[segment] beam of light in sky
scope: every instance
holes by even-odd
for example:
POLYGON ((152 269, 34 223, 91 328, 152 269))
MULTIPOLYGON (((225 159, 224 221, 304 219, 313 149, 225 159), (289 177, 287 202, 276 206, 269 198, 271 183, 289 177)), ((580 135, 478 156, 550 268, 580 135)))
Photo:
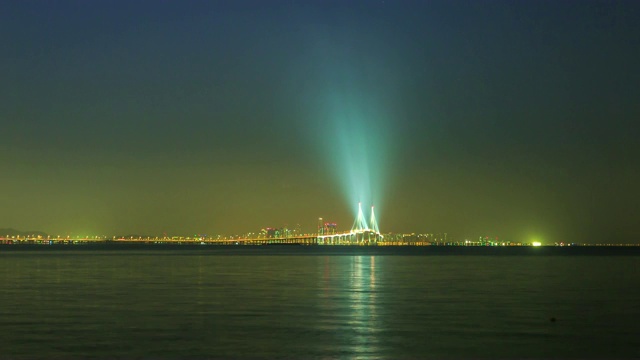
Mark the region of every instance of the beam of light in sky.
POLYGON ((370 228, 362 214, 361 204, 368 206, 381 206, 383 202, 383 186, 385 181, 386 153, 387 145, 392 138, 385 138, 385 134, 389 134, 386 127, 386 123, 376 111, 372 101, 370 109, 364 109, 355 98, 341 92, 333 94, 326 125, 327 130, 325 148, 332 171, 336 176, 350 206, 354 204, 359 204, 354 214, 358 220, 361 215, 362 224, 357 224, 359 228, 370 228))
MULTIPOLYGON (((332 118, 329 122, 330 133, 335 132, 337 142, 328 149, 327 155, 331 160, 331 166, 339 182, 346 197, 348 204, 362 204, 370 206, 382 201, 382 186, 384 174, 383 168, 382 155, 384 141, 378 132, 377 123, 373 118, 375 114, 357 109, 352 105, 341 99, 333 112, 332 118)), ((359 205, 358 212, 353 215, 361 216, 362 210, 359 205)), ((362 220, 364 228, 368 227, 363 216, 362 220)))
MULTIPOLYGON (((320 31, 315 38, 315 49, 310 62, 317 64, 314 84, 311 117, 315 118, 312 135, 322 157, 326 158, 329 171, 333 173, 345 196, 345 202, 353 211, 353 215, 357 220, 360 209, 355 204, 366 206, 375 205, 380 213, 380 209, 384 209, 383 199, 384 186, 389 173, 390 151, 393 147, 394 133, 391 118, 395 94, 393 81, 389 77, 389 62, 382 56, 373 58, 361 48, 355 48, 350 41, 332 35, 330 31, 320 31)), ((367 221, 363 219, 364 227, 368 227, 367 221)), ((309 72, 303 75, 314 78, 309 72)))

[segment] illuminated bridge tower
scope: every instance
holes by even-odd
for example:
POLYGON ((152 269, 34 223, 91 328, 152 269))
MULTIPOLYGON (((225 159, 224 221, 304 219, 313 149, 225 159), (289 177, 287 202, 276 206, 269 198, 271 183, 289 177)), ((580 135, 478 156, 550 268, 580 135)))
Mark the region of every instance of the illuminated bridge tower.
POLYGON ((371 206, 370 225, 370 229, 375 232, 375 233, 380 234, 379 228, 375 217, 374 210, 374 206, 371 206))
POLYGON ((365 220, 361 206, 361 203, 358 203, 358 214, 355 222, 352 228, 352 232, 355 231, 364 231, 369 230, 369 228, 366 221, 365 220))
POLYGON ((382 237, 380 233, 374 212, 374 206, 371 207, 371 213, 369 223, 366 222, 360 202, 358 205, 358 214, 351 231, 350 243, 356 245, 375 245, 382 237))
POLYGON ((339 233, 328 231, 321 231, 319 227, 316 243, 320 245, 375 245, 384 238, 380 233, 374 212, 374 209, 372 205, 369 222, 366 221, 362 209, 360 202, 358 205, 358 214, 352 228, 349 232, 339 233))

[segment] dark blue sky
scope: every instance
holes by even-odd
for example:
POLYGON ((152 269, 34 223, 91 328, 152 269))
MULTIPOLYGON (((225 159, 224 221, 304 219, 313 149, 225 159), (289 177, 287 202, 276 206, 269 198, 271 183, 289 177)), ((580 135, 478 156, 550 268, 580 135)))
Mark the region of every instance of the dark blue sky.
POLYGON ((462 237, 490 234, 524 242, 534 237, 549 241, 638 241, 640 212, 638 122, 640 118, 640 3, 633 1, 384 1, 7 1, 0 4, 0 71, 1 189, 0 226, 42 230, 53 233, 239 233, 288 224, 312 231, 319 216, 338 222, 343 230, 353 223, 353 204, 343 180, 355 161, 344 138, 367 142, 359 148, 369 155, 373 201, 380 204, 379 221, 383 232, 446 232, 462 237))

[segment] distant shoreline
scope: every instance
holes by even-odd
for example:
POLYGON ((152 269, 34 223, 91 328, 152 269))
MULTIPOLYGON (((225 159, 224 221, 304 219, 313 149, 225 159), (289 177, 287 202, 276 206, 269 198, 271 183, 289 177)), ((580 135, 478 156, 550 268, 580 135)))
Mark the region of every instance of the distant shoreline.
POLYGON ((103 243, 99 244, 66 245, 60 244, 45 245, 39 244, 0 244, 0 254, 6 253, 30 251, 35 252, 78 252, 97 251, 104 252, 115 251, 119 252, 136 251, 161 252, 174 251, 179 252, 188 251, 197 253, 217 255, 385 255, 426 256, 430 255, 513 256, 582 256, 586 255, 597 256, 640 256, 640 246, 572 246, 568 247, 550 246, 535 247, 523 246, 495 247, 469 246, 342 246, 320 245, 223 245, 163 244, 124 244, 103 243))

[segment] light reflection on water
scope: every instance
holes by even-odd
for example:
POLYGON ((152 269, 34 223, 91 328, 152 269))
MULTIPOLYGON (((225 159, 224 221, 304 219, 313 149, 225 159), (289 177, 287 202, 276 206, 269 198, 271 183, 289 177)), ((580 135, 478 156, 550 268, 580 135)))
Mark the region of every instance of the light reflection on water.
POLYGON ((377 337, 379 325, 376 310, 377 305, 375 287, 375 258, 372 256, 354 256, 350 258, 352 262, 350 281, 348 286, 349 292, 351 314, 351 318, 348 322, 351 328, 350 336, 352 337, 350 352, 356 355, 366 355, 377 354, 379 351, 378 347, 379 341, 377 337))
POLYGON ((4 330, 0 341, 1 357, 229 357, 358 358, 493 357, 640 356, 635 334, 640 333, 640 310, 634 305, 640 296, 637 280, 640 275, 640 257, 538 257, 338 256, 277 256, 207 255, 179 252, 25 253, 0 254, 0 328, 4 330), (556 323, 549 322, 550 315, 559 318, 556 323))

